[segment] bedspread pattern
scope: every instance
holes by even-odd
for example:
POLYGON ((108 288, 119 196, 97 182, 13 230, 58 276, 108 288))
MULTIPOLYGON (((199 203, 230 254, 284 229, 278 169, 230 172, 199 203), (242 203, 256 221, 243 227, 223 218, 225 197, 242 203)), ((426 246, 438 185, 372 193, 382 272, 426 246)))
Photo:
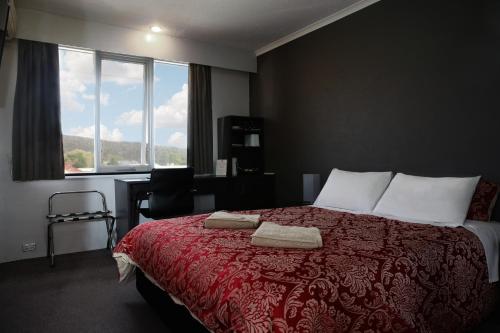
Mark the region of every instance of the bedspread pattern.
POLYGON ((400 222, 367 215, 356 215, 311 207, 293 207, 249 212, 262 214, 261 221, 272 221, 283 225, 314 226, 321 230, 324 247, 316 250, 303 250, 263 248, 250 245, 250 236, 254 230, 220 230, 203 228, 203 221, 207 214, 146 223, 135 228, 127 234, 115 249, 115 253, 125 254, 165 290, 182 301, 211 331, 219 332, 459 332, 476 324, 492 305, 494 298, 493 286, 488 283, 487 268, 482 245, 476 236, 463 228, 446 228, 400 222))

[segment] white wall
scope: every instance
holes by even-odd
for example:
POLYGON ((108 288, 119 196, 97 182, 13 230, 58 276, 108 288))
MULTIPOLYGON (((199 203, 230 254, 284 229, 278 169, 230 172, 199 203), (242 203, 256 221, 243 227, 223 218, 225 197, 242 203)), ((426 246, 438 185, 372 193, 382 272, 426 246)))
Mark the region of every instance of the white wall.
POLYGON ((80 20, 28 9, 18 8, 17 13, 18 20, 17 31, 17 37, 19 38, 53 43, 124 54, 150 57, 161 60, 188 62, 250 72, 256 72, 256 55, 251 51, 238 49, 196 41, 171 37, 164 34, 149 34, 153 40, 147 41, 145 32, 94 22, 80 20))
POLYGON ((212 68, 212 104, 213 130, 214 139, 213 143, 214 151, 213 155, 215 160, 217 160, 217 118, 228 115, 249 116, 249 74, 238 71, 227 70, 219 68, 212 68))
MULTIPOLYGON (((17 65, 17 50, 16 43, 10 42, 6 45, 0 70, 0 192, 0 262, 45 255, 46 226, 47 200, 51 193, 58 191, 84 189, 96 189, 104 192, 108 200, 109 207, 114 208, 114 189, 113 180, 109 178, 89 179, 79 179, 55 181, 13 182, 11 175, 12 112, 14 99, 17 65), (22 252, 22 244, 26 242, 37 242, 37 248, 35 252, 22 252)), ((105 247, 106 237, 104 222, 89 224, 60 226, 57 231, 56 238, 56 247, 59 253, 72 252, 105 247)), ((81 207, 85 208, 87 203, 81 201, 81 207)))
MULTIPOLYGON (((13 182, 11 175, 11 155, 12 118, 17 66, 17 46, 15 42, 7 42, 0 68, 0 262, 4 262, 34 257, 46 256, 46 227, 47 199, 55 191, 94 189, 104 192, 108 200, 108 206, 114 211, 114 177, 104 176, 77 178, 55 181, 13 182), (22 244, 26 242, 37 242, 37 249, 33 252, 22 252, 22 244)), ((212 93, 214 126, 217 118, 226 115, 249 115, 249 73, 219 68, 212 68, 212 93)), ((76 225, 62 225, 56 226, 55 246, 57 254, 97 249, 105 247, 106 237, 104 222, 95 222, 76 225)), ((214 202, 210 198, 197 198, 197 209, 204 210, 214 202)), ((134 52, 139 50, 132 44, 130 51, 122 46, 119 52, 146 56, 153 55, 134 52)), ((25 38, 39 34, 33 31, 29 32, 26 25, 21 25, 20 30, 25 38)), ((72 35, 66 32, 64 43, 74 46, 89 46, 67 41, 72 35)), ((76 204, 83 210, 89 204, 85 200, 76 204)), ((190 59, 167 58, 171 60, 186 61, 195 61, 190 59)), ((44 29, 43 26, 31 25, 31 29, 44 29)), ((85 40, 95 40, 92 36, 86 35, 85 40)), ((222 63, 224 52, 220 52, 219 59, 222 63)), ((63 42, 52 39, 47 41, 58 43, 63 42)), ((215 125, 213 137, 216 137, 217 130, 215 125)), ((96 33, 91 28, 87 33, 96 33)), ((106 51, 119 51, 114 49, 106 49, 106 51)), ((214 159, 218 158, 215 150, 214 159)), ((207 64, 211 63, 198 61, 207 64)))

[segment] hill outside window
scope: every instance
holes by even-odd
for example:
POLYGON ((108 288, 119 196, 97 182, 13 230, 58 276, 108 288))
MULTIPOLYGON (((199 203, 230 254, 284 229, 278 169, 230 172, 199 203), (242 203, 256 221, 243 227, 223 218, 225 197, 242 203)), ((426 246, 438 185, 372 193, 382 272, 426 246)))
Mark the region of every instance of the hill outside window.
POLYGON ((146 172, 155 167, 186 167, 187 140, 188 65, 184 64, 159 61, 148 58, 129 56, 64 47, 60 47, 59 52, 61 107, 61 117, 63 136, 65 167, 65 174, 146 172))

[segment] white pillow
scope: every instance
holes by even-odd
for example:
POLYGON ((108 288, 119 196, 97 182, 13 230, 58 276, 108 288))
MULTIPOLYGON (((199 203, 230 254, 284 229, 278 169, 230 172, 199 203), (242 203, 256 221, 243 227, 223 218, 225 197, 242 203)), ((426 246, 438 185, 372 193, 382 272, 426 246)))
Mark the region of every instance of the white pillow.
POLYGON ((447 177, 443 178, 436 178, 412 176, 398 173, 394 178, 378 203, 374 211, 376 214, 411 222, 436 224, 446 226, 458 226, 462 225, 466 217, 471 200, 480 177, 458 178, 447 177))
POLYGON ((345 210, 360 212, 371 212, 389 184, 392 177, 392 172, 350 172, 337 169, 333 169, 329 177, 314 204, 316 206, 331 208, 337 208, 345 210))

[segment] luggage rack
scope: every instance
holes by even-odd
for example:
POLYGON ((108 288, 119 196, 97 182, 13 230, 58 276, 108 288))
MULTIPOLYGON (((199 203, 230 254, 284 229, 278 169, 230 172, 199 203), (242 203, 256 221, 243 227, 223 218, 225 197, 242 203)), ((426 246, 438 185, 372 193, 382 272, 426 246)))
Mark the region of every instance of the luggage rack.
POLYGON ((56 192, 51 195, 48 202, 49 212, 46 218, 48 219, 47 248, 47 255, 50 259, 50 265, 52 268, 55 264, 53 225, 68 222, 82 222, 105 221, 106 223, 107 237, 107 243, 106 248, 111 250, 114 246, 113 234, 113 230, 115 222, 115 217, 111 215, 111 211, 107 207, 105 195, 101 192, 96 190, 89 190, 85 191, 74 191, 56 192), (56 196, 73 195, 76 194, 96 194, 100 196, 102 204, 102 209, 97 211, 85 212, 75 212, 59 214, 53 212, 53 200, 56 196))

